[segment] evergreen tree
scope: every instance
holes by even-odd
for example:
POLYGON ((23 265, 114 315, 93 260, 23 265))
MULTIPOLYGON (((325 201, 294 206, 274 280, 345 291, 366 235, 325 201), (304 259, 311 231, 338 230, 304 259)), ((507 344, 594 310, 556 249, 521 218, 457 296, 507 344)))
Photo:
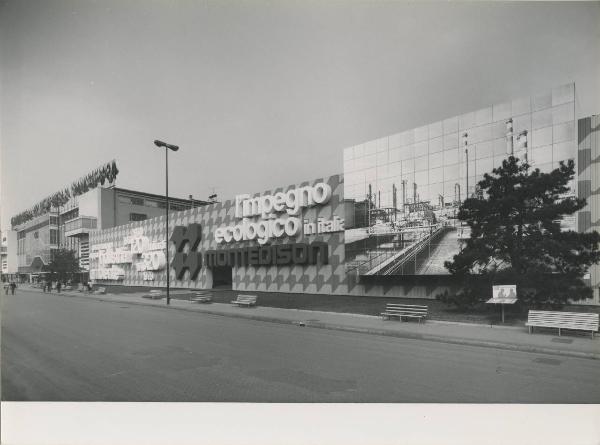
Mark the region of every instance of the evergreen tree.
POLYGON ((560 162, 560 167, 549 173, 544 173, 511 156, 478 183, 479 194, 464 201, 457 216, 471 228, 471 235, 458 255, 444 265, 454 275, 460 278, 462 289, 457 295, 441 295, 442 300, 461 306, 469 306, 488 299, 491 295, 491 286, 495 284, 517 284, 519 300, 533 306, 559 306, 565 303, 591 297, 593 292, 582 279, 590 265, 600 262, 600 253, 598 246, 600 236, 597 232, 583 233, 561 229, 561 221, 564 216, 572 215, 586 205, 585 200, 570 196, 569 182, 574 178, 574 161, 560 162))

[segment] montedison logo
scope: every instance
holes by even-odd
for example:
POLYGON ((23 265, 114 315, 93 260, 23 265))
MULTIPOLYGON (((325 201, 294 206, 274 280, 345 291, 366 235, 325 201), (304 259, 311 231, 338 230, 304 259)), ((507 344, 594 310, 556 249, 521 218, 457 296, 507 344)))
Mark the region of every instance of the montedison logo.
POLYGON ((202 254, 195 251, 201 240, 201 224, 193 223, 186 227, 182 226, 176 226, 173 231, 170 240, 175 244, 176 250, 171 266, 175 271, 176 279, 181 280, 184 276, 187 269, 189 271, 191 280, 195 280, 202 266, 202 254), (185 245, 189 243, 189 248, 188 253, 183 253, 185 245))

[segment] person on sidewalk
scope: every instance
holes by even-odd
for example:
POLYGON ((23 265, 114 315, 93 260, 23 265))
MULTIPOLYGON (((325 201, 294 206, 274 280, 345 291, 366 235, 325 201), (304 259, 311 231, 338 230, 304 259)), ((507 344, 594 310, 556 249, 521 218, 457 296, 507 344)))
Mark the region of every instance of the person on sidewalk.
POLYGON ((58 293, 60 293, 60 292, 62 285, 61 281, 59 281, 61 280, 57 281, 56 288, 58 293))
POLYGON ((11 292, 12 296, 13 295, 15 294, 16 284, 13 280, 10 284, 11 292))

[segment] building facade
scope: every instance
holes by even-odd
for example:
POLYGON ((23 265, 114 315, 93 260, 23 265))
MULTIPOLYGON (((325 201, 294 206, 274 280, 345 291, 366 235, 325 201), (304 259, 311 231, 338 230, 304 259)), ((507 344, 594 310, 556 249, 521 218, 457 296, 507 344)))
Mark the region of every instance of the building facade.
MULTIPOLYGON (((578 175, 572 183, 570 194, 588 197, 588 208, 561 222, 565 229, 596 230, 598 221, 597 173, 595 169, 598 119, 575 121, 575 86, 569 84, 538 95, 507 102, 349 148, 344 151, 344 174, 278 188, 258 194, 243 194, 225 202, 173 213, 169 218, 169 246, 170 268, 166 267, 165 216, 117 226, 90 234, 90 276, 99 283, 160 287, 165 286, 168 268, 172 287, 206 289, 223 286, 242 291, 306 293, 423 298, 432 299, 446 290, 456 289, 458 284, 442 265, 460 249, 460 240, 469 236, 468 230, 457 221, 456 213, 463 199, 478 193, 476 183, 511 154, 525 160, 536 169, 550 171, 570 158, 576 162, 578 175)), ((589 284, 594 288, 594 299, 585 303, 598 305, 598 268, 592 268, 589 284)))
POLYGON ((2 232, 0 237, 1 241, 0 246, 0 263, 1 267, 2 281, 9 281, 16 280, 18 271, 17 250, 17 241, 16 232, 11 230, 2 232))
MULTIPOLYGON (((164 214, 166 207, 166 201, 164 196, 120 188, 110 185, 94 188, 70 199, 64 204, 13 228, 16 234, 18 273, 29 282, 43 272, 43 268, 51 262, 55 250, 60 248, 72 250, 78 259, 81 271, 85 274, 89 268, 89 236, 91 232, 129 223, 133 221, 141 221, 164 214)), ((169 206, 172 212, 188 209, 198 206, 206 205, 208 201, 194 200, 190 195, 190 199, 169 198, 169 206)))

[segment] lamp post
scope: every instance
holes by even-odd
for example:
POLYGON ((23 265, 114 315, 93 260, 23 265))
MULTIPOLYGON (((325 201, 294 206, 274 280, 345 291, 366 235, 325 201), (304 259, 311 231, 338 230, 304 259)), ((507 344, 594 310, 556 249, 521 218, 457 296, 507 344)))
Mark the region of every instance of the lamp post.
POLYGON ((169 150, 178 151, 179 147, 159 140, 155 140, 154 143, 157 147, 165 147, 165 166, 166 170, 165 181, 166 193, 165 191, 166 199, 166 236, 165 234, 166 242, 166 254, 167 276, 167 290, 166 301, 168 306, 170 303, 170 274, 169 251, 169 205, 168 182, 168 154, 169 150))

